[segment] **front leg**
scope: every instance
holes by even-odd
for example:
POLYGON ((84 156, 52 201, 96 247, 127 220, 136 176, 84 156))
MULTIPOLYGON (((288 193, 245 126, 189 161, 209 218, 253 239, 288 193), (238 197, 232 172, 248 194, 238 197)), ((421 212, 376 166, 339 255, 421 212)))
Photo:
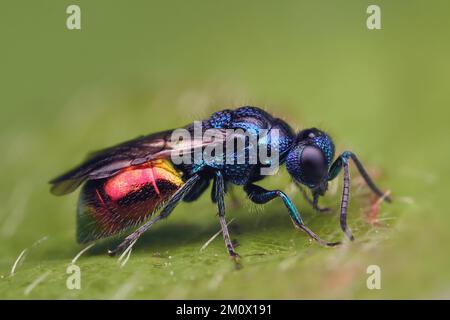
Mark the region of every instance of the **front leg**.
POLYGON ((391 198, 385 194, 377 187, 364 168, 362 164, 358 159, 355 154, 349 151, 345 151, 337 158, 330 168, 328 176, 328 180, 331 180, 337 177, 343 167, 343 188, 341 201, 340 208, 340 222, 341 228, 350 240, 354 240, 354 237, 348 227, 347 222, 347 210, 349 201, 350 189, 350 179, 348 167, 349 159, 352 159, 361 175, 371 190, 381 198, 385 201, 391 202, 391 198))
POLYGON ((225 189, 224 180, 221 172, 217 170, 212 191, 213 194, 212 197, 217 203, 218 216, 221 226, 224 242, 230 256, 233 260, 235 262, 236 268, 240 267, 239 261, 240 257, 238 253, 235 252, 229 233, 226 221, 225 220, 225 208, 224 199, 225 189))
POLYGON ((304 188, 298 184, 298 186, 304 198, 312 207, 312 208, 318 212, 323 213, 327 213, 331 211, 331 209, 327 207, 321 207, 318 205, 319 195, 318 193, 314 193, 313 195, 313 199, 311 199, 304 188))
POLYGON ((309 237, 315 240, 319 243, 325 246, 335 246, 341 243, 339 242, 328 242, 323 240, 319 237, 311 230, 305 225, 302 219, 295 206, 289 197, 283 192, 279 190, 274 190, 270 191, 263 188, 254 184, 249 184, 244 186, 244 190, 248 195, 251 201, 258 204, 263 204, 268 202, 272 200, 277 197, 281 198, 288 211, 293 222, 294 226, 302 230, 307 233, 309 237))

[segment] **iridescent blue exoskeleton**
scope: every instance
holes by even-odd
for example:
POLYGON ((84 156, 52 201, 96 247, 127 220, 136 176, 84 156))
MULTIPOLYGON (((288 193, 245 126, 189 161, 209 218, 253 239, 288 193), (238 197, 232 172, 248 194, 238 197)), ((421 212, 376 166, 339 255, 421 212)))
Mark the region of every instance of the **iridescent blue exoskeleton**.
MULTIPOLYGON (((211 194, 212 201, 217 204, 217 210, 227 250, 236 261, 239 257, 233 247, 226 224, 224 198, 228 184, 241 185, 252 202, 259 204, 264 204, 276 198, 281 198, 295 226, 307 233, 309 237, 326 246, 336 246, 339 242, 325 242, 306 226, 291 199, 282 190, 267 190, 255 184, 266 177, 261 169, 271 164, 260 160, 251 161, 247 155, 241 163, 227 161, 222 154, 215 156, 212 161, 193 161, 189 163, 175 163, 169 155, 181 151, 195 157, 195 150, 202 150, 214 143, 226 144, 227 138, 226 131, 233 129, 257 134, 264 131, 267 135, 258 137, 257 148, 264 146, 270 151, 277 151, 279 165, 285 164, 290 175, 298 185, 307 187, 311 191, 312 200, 304 193, 306 200, 318 211, 328 210, 318 206, 318 199, 326 193, 329 181, 337 177, 343 168, 343 189, 340 210, 340 224, 347 237, 354 240, 346 221, 349 198, 349 180, 348 165, 351 158, 372 192, 387 201, 391 201, 375 185, 353 152, 345 151, 334 160, 335 148, 331 138, 324 132, 315 128, 302 130, 296 134, 286 122, 271 115, 259 108, 247 106, 232 110, 225 110, 214 113, 209 119, 201 121, 201 132, 213 129, 225 138, 209 140, 195 138, 189 145, 171 140, 174 130, 165 131, 129 141, 93 154, 85 163, 52 181, 54 194, 64 194, 72 191, 86 181, 85 193, 90 190, 92 195, 89 201, 101 202, 97 208, 98 213, 103 210, 102 219, 118 216, 120 201, 127 201, 128 208, 134 208, 139 201, 144 201, 146 196, 161 196, 165 185, 175 190, 163 205, 159 215, 147 221, 131 234, 114 250, 110 251, 112 255, 129 247, 149 228, 158 221, 167 217, 181 200, 194 201, 213 183, 211 194), (142 167, 147 165, 158 168, 155 162, 162 160, 171 162, 182 179, 182 183, 168 185, 170 179, 163 179, 165 174, 160 164, 161 179, 145 180, 147 189, 135 187, 127 180, 115 179, 128 186, 126 198, 111 202, 109 197, 117 196, 123 190, 115 186, 109 194, 104 192, 105 182, 109 188, 113 181, 108 179, 133 168, 146 172, 142 167), (274 139, 269 133, 277 131, 274 139), (109 200, 115 208, 108 207, 109 200)), ((105 225, 109 225, 114 232, 121 228, 131 226, 122 215, 115 226, 109 221, 103 221, 105 225)), ((193 124, 184 128, 191 134, 196 130, 193 124)), ((113 235, 105 232, 101 234, 92 234, 98 238, 113 235)), ((177 178, 177 173, 171 172, 172 181, 177 178)), ((250 144, 246 143, 244 147, 249 148, 250 144)), ((238 157, 233 153, 231 158, 238 157)))

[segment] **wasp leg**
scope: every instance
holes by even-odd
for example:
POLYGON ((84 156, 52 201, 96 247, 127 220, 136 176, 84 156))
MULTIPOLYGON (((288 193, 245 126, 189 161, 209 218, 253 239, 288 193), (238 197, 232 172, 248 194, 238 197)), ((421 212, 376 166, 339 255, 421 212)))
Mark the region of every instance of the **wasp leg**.
POLYGON ((328 242, 323 240, 318 236, 304 224, 301 218, 299 213, 293 203, 290 199, 286 194, 279 190, 274 190, 270 191, 263 188, 259 186, 253 184, 249 184, 244 186, 244 190, 248 195, 251 201, 258 204, 263 204, 268 202, 272 200, 277 197, 280 197, 288 210, 291 218, 295 226, 300 229, 307 233, 309 237, 315 240, 319 243, 325 246, 335 246, 340 244, 340 242, 328 242))
POLYGON ((354 237, 351 232, 347 224, 347 212, 349 199, 350 185, 350 179, 348 169, 348 163, 344 163, 343 166, 344 171, 343 176, 343 188, 340 207, 340 224, 342 229, 348 238, 352 241, 354 240, 354 237))
POLYGON ((194 175, 179 189, 175 192, 169 200, 161 211, 159 215, 150 220, 140 227, 134 232, 125 238, 124 241, 113 250, 109 250, 108 253, 111 257, 118 253, 126 249, 154 224, 162 219, 167 218, 176 206, 191 189, 200 177, 198 175, 194 175))
POLYGON ((221 225, 222 231, 223 236, 226 247, 230 256, 233 260, 235 262, 236 268, 240 268, 241 266, 239 262, 240 257, 238 253, 235 252, 232 242, 230 238, 228 229, 227 224, 225 220, 225 209, 224 198, 225 190, 223 177, 221 171, 216 171, 216 177, 214 181, 214 187, 212 191, 214 194, 213 198, 216 200, 219 219, 221 225))
POLYGON ((184 196, 183 201, 188 202, 192 202, 198 199, 204 192, 209 186, 210 182, 210 179, 201 178, 193 187, 191 191, 184 196))
POLYGON ((307 193, 306 190, 299 185, 299 189, 301 190, 303 197, 313 208, 315 210, 318 212, 330 212, 331 210, 330 208, 326 207, 321 207, 318 205, 319 195, 320 194, 315 194, 313 195, 313 199, 310 198, 307 193))
POLYGON ((329 171, 329 175, 328 180, 331 180, 337 177, 341 170, 344 169, 343 176, 343 189, 340 207, 340 222, 341 228, 350 240, 354 240, 354 237, 348 227, 347 222, 347 211, 349 198, 350 188, 350 178, 348 169, 348 165, 349 159, 352 159, 361 175, 371 190, 381 198, 388 202, 392 201, 390 197, 385 195, 375 184, 366 171, 363 166, 354 153, 347 151, 345 151, 337 158, 331 167, 329 171))

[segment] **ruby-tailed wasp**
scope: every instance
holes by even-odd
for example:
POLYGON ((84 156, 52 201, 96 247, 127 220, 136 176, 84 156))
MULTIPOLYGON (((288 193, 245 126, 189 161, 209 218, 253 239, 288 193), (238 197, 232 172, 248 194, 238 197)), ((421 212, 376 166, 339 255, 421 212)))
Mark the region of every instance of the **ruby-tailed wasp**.
MULTIPOLYGON (((147 230, 158 221, 167 217, 180 201, 193 201, 200 197, 212 182, 211 199, 216 205, 225 244, 229 254, 236 262, 239 257, 232 244, 225 219, 224 195, 229 184, 241 185, 253 203, 264 204, 276 198, 281 198, 295 226, 307 233, 309 237, 326 246, 334 246, 340 243, 324 241, 306 226, 291 199, 282 190, 267 190, 255 184, 266 176, 260 170, 270 164, 259 160, 253 161, 246 155, 243 162, 211 161, 197 161, 185 163, 175 163, 171 155, 178 153, 193 155, 196 150, 203 150, 212 144, 223 145, 230 138, 224 133, 231 128, 255 132, 277 132, 276 136, 267 135, 259 138, 256 143, 258 148, 264 146, 272 151, 277 151, 279 164, 285 164, 290 175, 297 184, 308 187, 313 199, 306 198, 317 211, 327 210, 318 206, 319 197, 324 195, 327 190, 329 181, 337 177, 343 168, 343 188, 340 209, 340 224, 347 237, 353 240, 353 236, 346 223, 350 187, 348 164, 351 159, 369 187, 379 197, 384 195, 375 185, 354 153, 346 150, 334 160, 335 147, 330 136, 316 128, 301 130, 297 135, 286 122, 271 115, 259 108, 246 106, 233 110, 225 110, 214 113, 210 118, 201 122, 202 130, 214 129, 225 138, 211 139, 195 138, 189 143, 171 140, 174 130, 166 131, 148 135, 93 153, 79 166, 51 181, 54 195, 63 195, 73 191, 83 184, 77 210, 77 241, 84 243, 116 234, 133 226, 143 224, 115 249, 108 252, 113 255, 128 248, 147 230), (159 215, 149 218, 159 210, 159 215)), ((192 123, 185 128, 189 133, 195 129, 192 123)), ((231 159, 236 160, 236 154, 232 153, 231 159)), ((248 140, 243 149, 249 149, 248 140)), ((390 201, 389 196, 384 196, 383 200, 390 201)))

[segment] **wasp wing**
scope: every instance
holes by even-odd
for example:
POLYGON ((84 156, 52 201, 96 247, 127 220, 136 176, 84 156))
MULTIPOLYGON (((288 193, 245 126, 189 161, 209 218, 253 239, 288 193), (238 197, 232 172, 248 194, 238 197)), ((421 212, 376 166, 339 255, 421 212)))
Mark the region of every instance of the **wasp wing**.
POLYGON ((71 192, 78 188, 85 181, 106 178, 114 175, 126 168, 142 164, 152 160, 161 159, 169 159, 174 151, 178 154, 187 153, 191 153, 198 148, 217 143, 224 143, 225 139, 225 130, 217 130, 215 138, 202 138, 195 137, 191 139, 172 139, 172 134, 175 130, 169 130, 141 137, 101 150, 91 153, 83 163, 64 174, 50 181, 51 186, 51 192, 56 195, 63 195, 71 192))

